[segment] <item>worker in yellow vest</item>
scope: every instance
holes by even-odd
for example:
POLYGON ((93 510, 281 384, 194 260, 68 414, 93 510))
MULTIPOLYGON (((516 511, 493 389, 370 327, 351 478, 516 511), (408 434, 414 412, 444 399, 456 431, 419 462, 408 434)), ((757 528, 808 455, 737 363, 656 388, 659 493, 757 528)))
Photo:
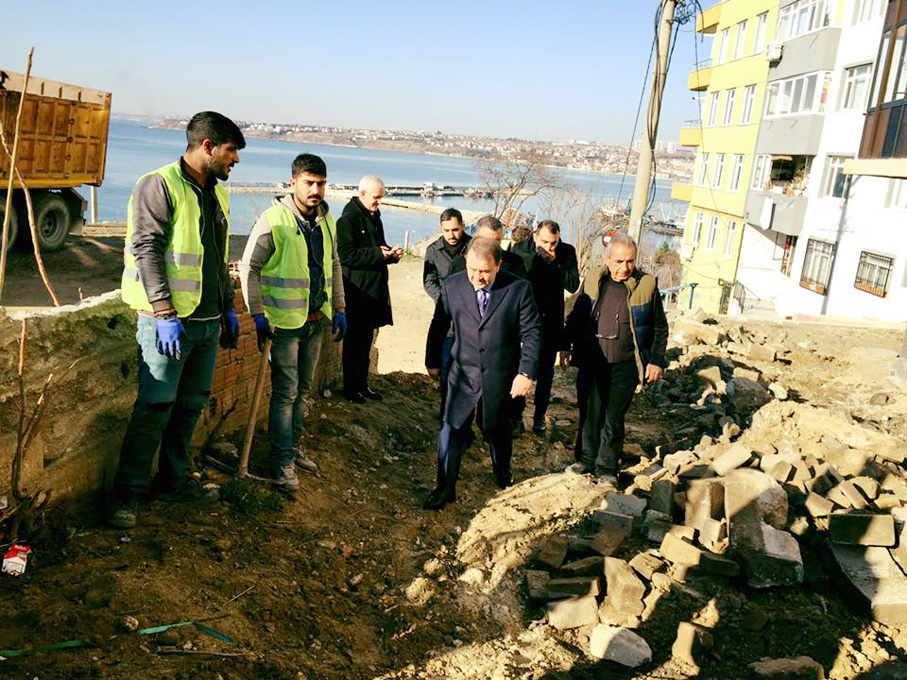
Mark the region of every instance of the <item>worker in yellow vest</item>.
POLYGON ((313 154, 299 154, 292 163, 291 194, 275 199, 273 205, 258 217, 246 245, 240 264, 240 274, 245 300, 256 325, 261 350, 265 339, 270 336, 271 394, 269 409, 269 435, 273 479, 284 491, 292 492, 300 488, 296 468, 313 474, 318 466, 305 454, 300 442, 308 406, 307 401, 313 382, 321 348, 323 329, 331 324, 335 342, 340 341, 346 329, 344 292, 336 242, 336 226, 324 197, 327 173, 325 162, 313 154))
POLYGON ((218 346, 235 347, 240 329, 233 307, 233 287, 227 271, 229 196, 217 180, 226 180, 246 141, 236 123, 218 113, 207 111, 194 115, 186 128, 188 147, 180 159, 139 179, 128 204, 121 293, 123 300, 138 312, 137 335, 139 350, 138 394, 122 445, 119 464, 107 510, 106 523, 119 528, 135 527, 138 501, 146 496, 167 501, 203 500, 205 494, 188 476, 188 448, 198 419, 209 398, 218 346), (153 457, 160 446, 157 476, 151 481, 153 457))

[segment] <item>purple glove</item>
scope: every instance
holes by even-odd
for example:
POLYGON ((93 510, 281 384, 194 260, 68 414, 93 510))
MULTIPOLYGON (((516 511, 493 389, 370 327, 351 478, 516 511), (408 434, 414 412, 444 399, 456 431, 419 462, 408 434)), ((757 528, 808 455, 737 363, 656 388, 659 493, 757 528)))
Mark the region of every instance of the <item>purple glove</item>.
POLYGON ((184 330, 181 322, 177 316, 167 318, 156 318, 155 321, 157 338, 156 343, 159 353, 173 359, 180 360, 181 348, 180 336, 184 330))
POLYGON ((263 352, 265 340, 273 337, 273 332, 264 313, 254 314, 253 319, 255 323, 259 350, 263 352))
POLYGON ((334 315, 332 328, 333 338, 334 342, 339 342, 343 340, 347 327, 347 323, 344 312, 338 312, 334 315))

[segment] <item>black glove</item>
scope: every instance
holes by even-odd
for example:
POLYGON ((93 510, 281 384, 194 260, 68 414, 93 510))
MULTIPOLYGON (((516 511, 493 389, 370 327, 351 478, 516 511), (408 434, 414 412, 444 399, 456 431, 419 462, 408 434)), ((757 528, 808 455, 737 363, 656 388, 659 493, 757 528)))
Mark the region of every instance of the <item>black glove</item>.
POLYGON ((221 315, 221 322, 220 347, 224 349, 236 349, 238 345, 240 331, 239 328, 239 322, 234 309, 229 309, 221 315))

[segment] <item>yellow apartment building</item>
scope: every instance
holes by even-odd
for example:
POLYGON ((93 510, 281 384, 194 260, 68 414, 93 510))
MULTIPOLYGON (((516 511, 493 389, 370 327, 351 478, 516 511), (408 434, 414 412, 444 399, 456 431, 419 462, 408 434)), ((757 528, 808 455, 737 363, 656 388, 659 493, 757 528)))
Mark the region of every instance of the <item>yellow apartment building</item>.
MULTIPOLYGON (((776 48, 773 41, 780 0, 725 0, 705 10, 697 17, 696 34, 713 36, 710 54, 706 42, 700 60, 689 75, 688 90, 702 93, 699 119, 685 123, 680 136, 681 145, 698 147, 692 184, 674 184, 671 197, 689 201, 681 257, 684 267, 682 283, 697 283, 693 304, 711 313, 726 313, 733 296, 743 232, 747 192, 751 181, 769 63, 776 48)), ((690 291, 686 289, 681 305, 688 303, 690 291)))

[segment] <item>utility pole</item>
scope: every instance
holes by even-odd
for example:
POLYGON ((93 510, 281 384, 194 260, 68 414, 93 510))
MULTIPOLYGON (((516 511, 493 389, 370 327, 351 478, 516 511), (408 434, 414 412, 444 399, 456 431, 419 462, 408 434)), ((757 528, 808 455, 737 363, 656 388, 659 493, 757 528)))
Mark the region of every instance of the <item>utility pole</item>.
POLYGON ((662 100, 667 74, 673 23, 677 4, 683 4, 683 0, 661 0, 661 20, 659 25, 656 56, 656 66, 653 78, 646 119, 645 136, 640 145, 638 166, 628 232, 630 236, 639 242, 644 212, 648 203, 655 144, 659 124, 662 100))

